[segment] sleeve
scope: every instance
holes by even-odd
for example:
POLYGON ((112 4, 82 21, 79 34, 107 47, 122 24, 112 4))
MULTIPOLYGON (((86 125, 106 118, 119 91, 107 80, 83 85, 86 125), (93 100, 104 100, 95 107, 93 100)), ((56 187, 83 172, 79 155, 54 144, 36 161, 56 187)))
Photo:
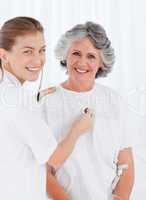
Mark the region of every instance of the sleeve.
POLYGON ((33 112, 29 111, 19 110, 16 115, 17 115, 17 122, 16 126, 21 135, 24 140, 25 143, 29 146, 35 157, 40 164, 43 164, 49 160, 49 158, 57 147, 57 143, 52 133, 49 129, 49 128, 46 124, 40 117, 35 115, 33 112))
POLYGON ((139 114, 135 112, 134 111, 130 105, 126 103, 127 102, 120 98, 120 124, 121 136, 120 147, 121 149, 130 147, 134 147, 136 145, 140 142, 139 134, 140 126, 140 118, 141 118, 139 114))

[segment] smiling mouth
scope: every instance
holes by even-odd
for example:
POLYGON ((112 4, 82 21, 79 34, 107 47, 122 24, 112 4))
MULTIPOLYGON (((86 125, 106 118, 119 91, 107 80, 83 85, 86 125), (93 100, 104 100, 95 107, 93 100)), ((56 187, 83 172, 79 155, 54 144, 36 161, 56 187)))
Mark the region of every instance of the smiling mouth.
POLYGON ((89 70, 85 70, 77 68, 75 68, 75 71, 81 74, 84 74, 89 72, 89 70))
POLYGON ((36 72, 40 71, 40 68, 32 67, 26 67, 26 69, 30 72, 36 72))

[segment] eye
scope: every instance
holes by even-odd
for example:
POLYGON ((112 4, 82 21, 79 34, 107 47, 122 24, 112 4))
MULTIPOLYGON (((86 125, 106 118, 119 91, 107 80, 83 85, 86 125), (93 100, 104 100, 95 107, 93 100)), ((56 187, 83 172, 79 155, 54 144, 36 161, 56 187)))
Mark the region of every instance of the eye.
POLYGON ((91 59, 96 59, 95 55, 91 54, 88 54, 88 58, 91 59))
POLYGON ((80 52, 76 51, 75 50, 72 54, 75 56, 80 56, 81 55, 80 52))
POLYGON ((30 55, 34 52, 31 50, 26 50, 22 52, 27 55, 30 55))
POLYGON ((46 48, 42 48, 40 51, 40 53, 45 53, 46 52, 46 48))

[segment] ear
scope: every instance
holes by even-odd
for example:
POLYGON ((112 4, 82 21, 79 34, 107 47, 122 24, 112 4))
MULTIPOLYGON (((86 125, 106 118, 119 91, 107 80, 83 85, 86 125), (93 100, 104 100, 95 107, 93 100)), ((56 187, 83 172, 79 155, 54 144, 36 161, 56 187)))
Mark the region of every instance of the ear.
POLYGON ((101 54, 101 50, 99 50, 99 54, 100 52, 99 56, 100 60, 99 61, 100 69, 104 69, 105 67, 104 62, 103 64, 103 60, 101 54))
POLYGON ((8 54, 6 50, 2 48, 0 48, 0 58, 4 63, 8 63, 8 55, 6 54, 8 54))
POLYGON ((100 61, 100 68, 103 69, 105 68, 105 66, 101 58, 100 61))

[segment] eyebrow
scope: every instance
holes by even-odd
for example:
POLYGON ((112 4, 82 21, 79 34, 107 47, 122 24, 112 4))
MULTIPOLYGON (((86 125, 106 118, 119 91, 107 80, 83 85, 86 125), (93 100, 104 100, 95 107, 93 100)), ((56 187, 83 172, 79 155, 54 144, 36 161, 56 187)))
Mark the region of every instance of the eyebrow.
MULTIPOLYGON (((33 50, 34 49, 36 48, 29 46, 25 46, 20 49, 28 48, 33 50)), ((46 45, 44 45, 39 49, 46 48, 46 45)))
POLYGON ((92 52, 88 52, 87 54, 94 55, 96 56, 97 54, 92 52))
POLYGON ((74 49, 73 50, 73 51, 77 51, 80 52, 80 50, 74 49))
MULTIPOLYGON (((95 52, 89 52, 86 54, 91 54, 95 56, 98 54, 95 52)), ((81 50, 73 49, 73 51, 81 52, 81 50)))

